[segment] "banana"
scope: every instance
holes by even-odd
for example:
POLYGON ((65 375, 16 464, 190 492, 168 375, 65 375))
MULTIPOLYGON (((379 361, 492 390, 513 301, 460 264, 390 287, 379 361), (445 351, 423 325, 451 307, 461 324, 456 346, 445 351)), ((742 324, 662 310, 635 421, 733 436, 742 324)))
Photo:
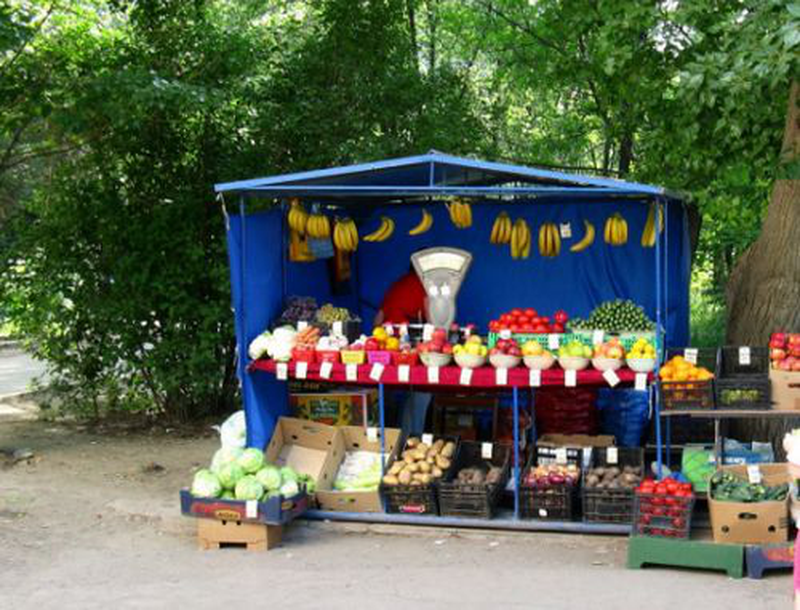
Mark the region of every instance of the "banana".
POLYGON ((583 251, 593 244, 595 237, 595 228, 593 224, 584 218, 585 232, 584 237, 570 248, 570 252, 581 252, 583 251))
POLYGON ((531 232, 527 222, 523 220, 522 223, 522 228, 524 232, 524 237, 520 255, 523 259, 527 259, 530 255, 531 245, 531 232))
POLYGON ((618 213, 617 218, 620 230, 620 241, 618 245, 623 245, 627 243, 628 239, 628 224, 624 217, 619 214, 618 213))
POLYGON ((394 231, 395 227, 395 221, 385 216, 381 216, 381 224, 377 230, 364 237, 364 241, 371 242, 380 242, 384 241, 390 237, 394 231))
POLYGON ((648 214, 644 230, 643 231, 641 239, 641 243, 642 247, 653 247, 655 244, 654 217, 655 218, 654 208, 651 204, 648 214))
POLYGON ((352 251, 356 251, 358 246, 359 240, 358 231, 354 221, 351 218, 348 222, 348 229, 350 237, 351 243, 352 251))
POLYGON ((452 202, 446 205, 447 207, 451 221, 458 228, 463 229, 471 227, 472 223, 472 217, 471 208, 469 204, 460 200, 459 198, 454 198, 452 202))
POLYGON ((512 227, 512 223, 510 217, 506 216, 503 221, 503 232, 502 243, 509 243, 511 238, 512 227))
POLYGON ((354 222, 350 219, 345 219, 335 223, 333 234, 334 243, 337 249, 343 252, 353 252, 357 249, 358 239, 357 230, 354 222))
POLYGON ((497 217, 493 225, 491 233, 490 242, 493 244, 506 244, 510 239, 510 220, 505 212, 500 212, 497 217))
POLYGON ((524 245, 526 225, 525 220, 520 218, 515 221, 512 230, 511 239, 510 241, 512 258, 517 259, 521 256, 524 245))
POLYGON ((612 217, 608 217, 605 222, 604 229, 604 239, 605 243, 610 244, 612 243, 612 235, 611 230, 612 224, 612 217))
POLYGON ((471 205, 468 203, 463 203, 462 206, 464 222, 465 226, 464 228, 470 228, 472 225, 472 214, 471 205))
POLYGON ((547 250, 547 243, 546 236, 547 232, 544 224, 540 227, 538 239, 539 252, 542 257, 546 256, 547 250))
POLYGON ((431 214, 426 210, 428 209, 423 209, 422 212, 423 216, 419 224, 408 232, 409 235, 413 236, 422 234, 428 231, 431 227, 433 223, 433 218, 431 214))
POLYGON ((560 254, 561 246, 561 241, 558 227, 551 222, 550 227, 554 249, 551 255, 554 257, 558 256, 560 254))

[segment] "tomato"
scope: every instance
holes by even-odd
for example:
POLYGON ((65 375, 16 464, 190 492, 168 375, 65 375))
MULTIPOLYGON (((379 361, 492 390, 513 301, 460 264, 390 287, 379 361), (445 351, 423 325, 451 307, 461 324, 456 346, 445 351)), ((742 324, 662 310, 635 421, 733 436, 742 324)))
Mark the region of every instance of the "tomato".
POLYGON ((520 327, 520 325, 514 323, 510 325, 510 329, 512 333, 517 333, 521 332, 520 327))
POLYGON ((518 317, 522 315, 522 310, 518 308, 515 308, 510 311, 511 315, 515 317, 518 317))
POLYGON ((512 317, 511 315, 506 313, 507 314, 502 314, 500 317, 500 322, 504 324, 508 324, 512 322, 512 317))
POLYGON ((682 518, 677 517, 672 520, 672 524, 675 528, 680 529, 684 528, 685 526, 685 520, 682 518))
POLYGON ((522 325, 522 332, 525 333, 533 333, 534 331, 534 327, 532 324, 528 323, 522 325))
POLYGON ((555 321, 559 324, 566 324, 569 318, 567 313, 563 310, 559 310, 555 312, 554 317, 555 321))
POLYGON ((532 318, 538 315, 538 314, 535 309, 531 308, 527 308, 524 310, 524 314, 530 318, 532 318))
POLYGON ((663 483, 658 483, 655 487, 655 493, 659 495, 666 495, 667 491, 667 486, 663 483))
POLYGON ((522 315, 517 318, 517 319, 520 324, 526 324, 530 322, 530 318, 526 315, 522 315))
POLYGON ((666 513, 666 509, 662 507, 658 506, 654 508, 652 512, 654 516, 664 516, 666 513))
POLYGON ((678 485, 677 483, 672 481, 668 481, 666 484, 667 493, 671 495, 675 495, 677 493, 678 489, 678 485))
POLYGON ((651 522, 651 516, 647 514, 644 514, 640 516, 640 523, 647 525, 651 522))
POLYGON ((493 320, 492 319, 489 323, 488 327, 491 332, 496 332, 499 330, 499 326, 497 321, 493 320))
POLYGON ((554 334, 555 333, 564 333, 565 331, 565 327, 561 324, 557 323, 552 326, 554 334))
POLYGON ((541 325, 536 325, 533 332, 536 333, 548 333, 548 327, 540 324, 541 325))
POLYGON ((688 490, 683 489, 679 489, 675 494, 678 498, 689 498, 692 496, 692 492, 688 490))
POLYGON ((689 493, 693 492, 692 491, 692 484, 690 483, 683 483, 679 485, 679 490, 688 492, 689 493))
POLYGON ((546 317, 540 317, 540 322, 543 324, 549 324, 550 322, 550 317, 544 316, 546 317))

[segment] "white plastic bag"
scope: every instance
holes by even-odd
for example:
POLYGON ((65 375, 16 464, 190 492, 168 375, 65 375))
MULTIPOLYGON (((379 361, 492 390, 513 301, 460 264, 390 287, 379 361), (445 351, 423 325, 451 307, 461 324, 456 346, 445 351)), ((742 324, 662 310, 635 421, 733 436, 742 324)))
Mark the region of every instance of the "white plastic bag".
POLYGON ((221 447, 225 448, 244 448, 246 445, 246 423, 244 410, 240 410, 231 415, 223 422, 221 426, 213 426, 220 434, 221 447))

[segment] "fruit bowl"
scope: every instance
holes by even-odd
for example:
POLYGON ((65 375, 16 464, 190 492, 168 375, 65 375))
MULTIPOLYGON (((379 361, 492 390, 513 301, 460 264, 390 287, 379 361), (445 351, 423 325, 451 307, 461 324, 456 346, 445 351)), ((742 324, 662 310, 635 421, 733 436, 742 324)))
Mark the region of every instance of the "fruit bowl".
POLYGON ((548 353, 549 354, 533 355, 528 355, 523 357, 526 368, 535 370, 546 370, 552 367, 555 363, 555 359, 553 355, 548 353))
POLYGON ((651 372, 655 369, 656 363, 656 359, 638 358, 631 358, 626 361, 629 368, 635 372, 640 373, 647 373, 651 372))
POLYGON ((558 359, 561 368, 565 370, 575 370, 577 371, 586 369, 589 365, 590 361, 589 358, 576 356, 563 356, 558 359))
POLYGON ((620 359, 597 356, 592 359, 592 366, 599 371, 604 371, 611 370, 615 371, 619 369, 623 366, 623 360, 620 359))
POLYGON ((419 354, 419 358, 425 366, 429 366, 442 367, 447 365, 452 361, 452 354, 447 354, 435 352, 425 352, 419 354))
POLYGON ((522 360, 521 356, 516 356, 505 354, 494 354, 489 356, 489 360, 494 368, 501 368, 508 369, 518 367, 522 360))
POLYGON ((454 358, 457 365, 462 368, 466 368, 475 369, 484 366, 487 358, 484 356, 473 354, 466 354, 463 353, 459 354, 455 354, 454 358))
POLYGON ((418 355, 416 351, 404 352, 392 352, 392 361, 395 366, 406 365, 413 366, 417 364, 418 359, 418 355))

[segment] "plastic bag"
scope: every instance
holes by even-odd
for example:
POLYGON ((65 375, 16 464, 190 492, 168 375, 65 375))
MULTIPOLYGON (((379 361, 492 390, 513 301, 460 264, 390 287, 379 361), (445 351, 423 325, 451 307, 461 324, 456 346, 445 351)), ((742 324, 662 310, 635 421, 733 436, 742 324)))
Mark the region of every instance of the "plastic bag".
POLYGON ((221 446, 227 448, 244 448, 246 445, 246 423, 244 410, 240 410, 230 416, 219 426, 214 426, 220 435, 221 446))

